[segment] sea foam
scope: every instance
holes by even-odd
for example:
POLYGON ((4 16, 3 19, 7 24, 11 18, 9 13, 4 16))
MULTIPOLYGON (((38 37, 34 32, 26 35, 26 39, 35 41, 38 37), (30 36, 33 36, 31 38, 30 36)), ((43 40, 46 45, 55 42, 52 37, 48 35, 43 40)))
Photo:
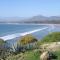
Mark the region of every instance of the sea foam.
POLYGON ((13 39, 18 37, 28 35, 26 34, 31 34, 36 32, 41 31, 48 28, 49 27, 44 27, 44 28, 32 30, 33 31, 29 31, 21 33, 17 33, 4 36, 0 37, 2 39, 6 41, 7 40, 13 39))

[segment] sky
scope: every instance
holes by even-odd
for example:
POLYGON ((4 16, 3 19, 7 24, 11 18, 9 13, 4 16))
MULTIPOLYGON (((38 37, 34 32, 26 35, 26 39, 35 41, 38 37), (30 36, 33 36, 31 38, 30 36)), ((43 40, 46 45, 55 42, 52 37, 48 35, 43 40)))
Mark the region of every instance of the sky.
POLYGON ((51 16, 60 16, 60 0, 0 0, 0 17, 30 17, 38 15, 51 16))

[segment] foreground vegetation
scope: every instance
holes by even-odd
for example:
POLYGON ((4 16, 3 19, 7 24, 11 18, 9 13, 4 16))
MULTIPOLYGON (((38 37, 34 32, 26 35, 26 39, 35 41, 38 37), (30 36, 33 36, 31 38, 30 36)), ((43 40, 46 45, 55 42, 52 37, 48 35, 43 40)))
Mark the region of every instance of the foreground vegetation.
POLYGON ((17 54, 19 55, 14 55, 13 57, 11 56, 6 59, 8 60, 40 60, 39 57, 40 56, 39 52, 30 51, 26 51, 28 52, 17 54))
MULTIPOLYGON (((41 48, 41 45, 44 45, 44 44, 50 44, 50 45, 53 44, 54 42, 60 42, 60 32, 54 32, 47 35, 47 36, 44 37, 43 39, 39 41, 39 40, 36 39, 34 36, 31 35, 26 35, 26 36, 21 37, 19 40, 17 40, 17 44, 16 45, 13 45, 13 48, 9 47, 6 46, 7 42, 1 39, 0 39, 0 60, 40 60, 41 51, 43 51, 43 49, 41 48), (50 43, 52 43, 50 44, 50 43)), ((60 60, 60 48, 59 48, 60 46, 58 48, 59 48, 59 50, 58 51, 56 50, 56 51, 53 51, 54 54, 55 54, 58 58, 53 60, 60 60)), ((52 52, 52 49, 51 52, 52 52)), ((48 47, 49 47, 49 46, 48 47)), ((54 47, 55 48, 55 47, 54 47)), ((45 48, 46 49, 46 48, 45 48)))
POLYGON ((41 38, 43 39, 38 42, 41 44, 54 42, 60 42, 60 32, 52 32, 54 33, 49 33, 48 35, 43 38, 41 38))

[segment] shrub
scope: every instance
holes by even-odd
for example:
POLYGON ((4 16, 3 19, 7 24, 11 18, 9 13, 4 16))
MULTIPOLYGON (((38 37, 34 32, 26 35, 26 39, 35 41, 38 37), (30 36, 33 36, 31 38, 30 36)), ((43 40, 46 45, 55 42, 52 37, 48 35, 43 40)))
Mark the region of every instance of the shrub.
POLYGON ((41 41, 41 43, 52 42, 59 42, 60 40, 60 32, 54 32, 52 33, 51 33, 44 37, 41 41))
POLYGON ((10 53, 9 54, 9 49, 7 48, 5 44, 7 43, 2 39, 0 39, 0 59, 6 60, 5 59, 10 53))
POLYGON ((38 40, 36 38, 31 35, 26 35, 22 37, 17 41, 18 46, 21 47, 25 48, 26 50, 27 48, 30 49, 34 44, 35 46, 35 42, 38 40))

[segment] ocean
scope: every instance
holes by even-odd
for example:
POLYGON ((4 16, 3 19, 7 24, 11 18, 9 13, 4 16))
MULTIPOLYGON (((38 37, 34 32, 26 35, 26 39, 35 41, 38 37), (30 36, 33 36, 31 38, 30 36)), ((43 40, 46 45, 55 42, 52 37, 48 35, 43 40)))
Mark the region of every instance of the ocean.
POLYGON ((56 25, 52 24, 48 25, 50 24, 0 24, 0 38, 6 41, 8 41, 12 42, 12 43, 18 39, 22 36, 29 34, 31 34, 39 40, 40 40, 44 37, 49 33, 57 31, 60 31, 60 25, 56 25))
POLYGON ((24 33, 26 35, 27 34, 31 34, 37 38, 37 39, 41 39, 42 38, 49 33, 56 31, 60 31, 59 27, 60 29, 60 26, 58 25, 48 25, 44 24, 46 25, 42 24, 43 25, 37 24, 0 24, 0 38, 3 38, 5 40, 16 39, 14 38, 24 36, 24 33), (9 38, 10 38, 11 39, 9 39, 9 38))
POLYGON ((29 34, 31 34, 36 38, 39 40, 40 40, 45 37, 48 33, 51 33, 56 31, 60 32, 60 25, 58 24, 0 24, 0 39, 2 39, 7 42, 6 46, 11 47, 15 44, 16 47, 16 41, 20 39, 22 35, 23 36, 29 34))

